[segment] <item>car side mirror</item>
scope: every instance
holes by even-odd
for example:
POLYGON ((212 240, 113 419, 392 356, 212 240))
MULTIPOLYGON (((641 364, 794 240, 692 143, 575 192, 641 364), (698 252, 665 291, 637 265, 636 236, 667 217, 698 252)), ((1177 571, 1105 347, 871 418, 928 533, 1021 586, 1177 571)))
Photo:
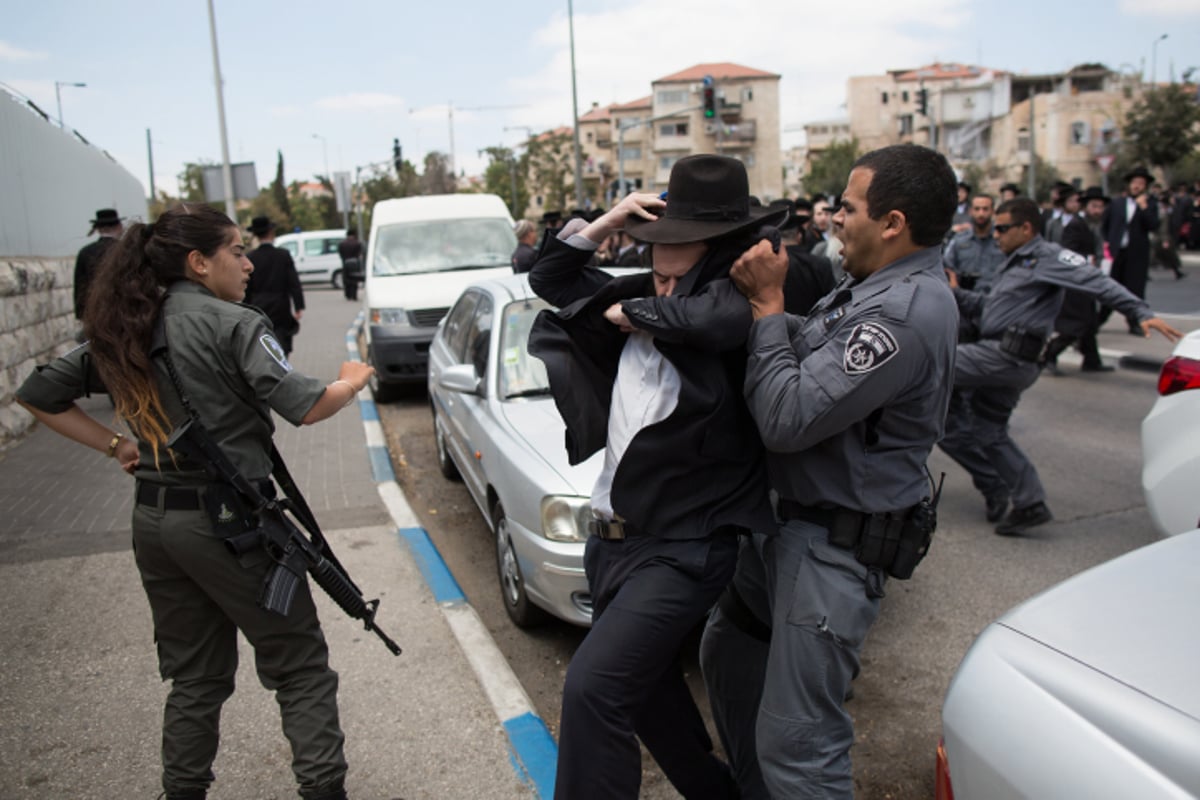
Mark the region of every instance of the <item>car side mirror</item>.
POLYGON ((438 378, 438 385, 444 389, 460 393, 476 395, 480 394, 481 382, 473 364, 459 364, 448 367, 442 371, 438 378))

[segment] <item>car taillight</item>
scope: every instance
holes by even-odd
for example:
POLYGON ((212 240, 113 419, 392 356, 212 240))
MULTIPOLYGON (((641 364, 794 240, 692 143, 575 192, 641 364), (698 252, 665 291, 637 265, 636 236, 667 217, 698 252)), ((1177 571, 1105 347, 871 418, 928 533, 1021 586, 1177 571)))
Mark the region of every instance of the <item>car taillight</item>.
POLYGON ((936 760, 935 787, 935 800, 954 800, 954 798, 945 746, 943 737, 939 742, 937 749, 936 760))
POLYGON ((1190 389, 1200 389, 1200 361, 1180 356, 1175 356, 1168 359, 1162 367, 1158 383, 1158 393, 1163 396, 1190 389))

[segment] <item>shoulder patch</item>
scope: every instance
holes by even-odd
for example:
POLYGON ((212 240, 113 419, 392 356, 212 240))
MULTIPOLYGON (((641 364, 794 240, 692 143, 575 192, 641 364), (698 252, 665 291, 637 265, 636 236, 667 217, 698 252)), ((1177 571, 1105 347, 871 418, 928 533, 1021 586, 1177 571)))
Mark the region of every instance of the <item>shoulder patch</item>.
POLYGON ((1058 255, 1058 260, 1063 263, 1072 266, 1083 266, 1088 263, 1085 257, 1071 250, 1063 248, 1058 255))
POLYGON ((285 353, 282 347, 274 337, 269 334, 264 334, 260 339, 260 343, 266 352, 287 372, 291 372, 293 368, 288 361, 285 353))
POLYGON ((884 326, 875 322, 863 322, 853 329, 847 342, 844 354, 844 371, 849 375, 857 375, 869 372, 884 364, 899 352, 899 345, 892 333, 884 326))

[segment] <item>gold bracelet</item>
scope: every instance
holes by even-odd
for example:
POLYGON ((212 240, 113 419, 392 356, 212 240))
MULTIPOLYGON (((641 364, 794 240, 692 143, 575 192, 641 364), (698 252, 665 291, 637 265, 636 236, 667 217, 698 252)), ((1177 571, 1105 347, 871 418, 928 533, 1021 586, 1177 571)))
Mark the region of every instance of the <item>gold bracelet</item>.
POLYGON ((106 453, 106 457, 114 457, 118 446, 120 442, 124 437, 124 434, 117 432, 112 438, 108 446, 106 453))

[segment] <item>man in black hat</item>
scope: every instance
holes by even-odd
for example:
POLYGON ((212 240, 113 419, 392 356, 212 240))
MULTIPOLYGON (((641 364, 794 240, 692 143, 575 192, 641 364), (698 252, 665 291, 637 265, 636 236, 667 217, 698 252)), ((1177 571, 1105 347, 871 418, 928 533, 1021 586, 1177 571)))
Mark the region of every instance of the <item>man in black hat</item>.
POLYGON ((87 291, 91 280, 102 257, 123 233, 122 219, 116 209, 98 209, 88 235, 99 233, 99 239, 86 245, 78 252, 74 272, 74 309, 76 320, 82 320, 87 291))
POLYGON ((286 355, 292 351, 293 337, 298 332, 305 304, 299 277, 293 259, 287 251, 274 246, 276 225, 266 216, 253 217, 249 230, 260 242, 259 246, 247 255, 254 267, 249 280, 244 301, 261 309, 272 322, 276 336, 286 355))
POLYGON ((779 235, 762 227, 783 220, 784 210, 750 207, 746 170, 739 160, 715 154, 683 157, 672 168, 666 202, 651 194, 631 194, 593 223, 571 223, 545 246, 529 277, 532 289, 561 310, 541 313, 530 332, 529 351, 545 362, 553 395, 566 425, 566 444, 572 465, 602 450, 605 463, 591 495, 592 522, 584 556, 593 606, 593 625, 569 665, 564 688, 555 797, 561 800, 634 800, 641 784, 639 736, 673 784, 687 798, 737 797, 737 788, 728 768, 713 755, 711 741, 678 664, 679 646, 706 614, 734 572, 739 535, 772 524, 761 447, 741 394, 750 306, 726 278, 733 261, 762 235, 779 235), (650 245, 651 272, 616 278, 585 265, 598 245, 619 226, 650 245))
MULTIPOLYGON (((1057 357, 1074 343, 1083 357, 1081 372, 1111 372, 1114 367, 1104 364, 1098 349, 1098 312, 1094 296, 1069 288, 1065 293, 1061 310, 1054 326, 1054 334, 1048 343, 1042 358, 1044 369, 1053 376, 1063 375, 1057 364, 1057 357)), ((1072 213, 1062 228, 1061 246, 1082 256, 1093 266, 1099 269, 1103 256, 1103 239, 1099 230, 1100 222, 1109 200, 1098 187, 1091 187, 1084 192, 1066 200, 1063 207, 1079 213, 1072 213), (1081 204, 1084 208, 1080 213, 1076 207, 1081 204)))
POLYGON ((1015 198, 1021 195, 1021 188, 1014 183, 1009 182, 1001 185, 999 189, 1000 202, 1006 202, 1015 198))
MULTIPOLYGON (((1115 199, 1107 209, 1102 221, 1102 230, 1113 260, 1111 277, 1139 298, 1144 298, 1150 259, 1150 235, 1159 225, 1158 204, 1149 198, 1146 191, 1153 177, 1146 168, 1138 166, 1125 175, 1126 193, 1115 199)), ((1105 307, 1100 316, 1100 325, 1111 315, 1111 309, 1105 307)), ((1141 336, 1143 332, 1130 322, 1129 334, 1141 336)))
POLYGON ((338 251, 342 264, 342 280, 345 299, 356 301, 359 282, 365 278, 364 261, 364 248, 355 228, 348 228, 345 239, 338 244, 338 251))
POLYGON ((805 316, 818 300, 833 290, 835 283, 834 271, 831 262, 822 256, 813 255, 808 248, 800 243, 803 227, 810 220, 796 213, 796 203, 788 198, 771 202, 770 207, 787 210, 790 214, 778 227, 788 258, 788 272, 784 287, 785 307, 788 312, 805 316))

